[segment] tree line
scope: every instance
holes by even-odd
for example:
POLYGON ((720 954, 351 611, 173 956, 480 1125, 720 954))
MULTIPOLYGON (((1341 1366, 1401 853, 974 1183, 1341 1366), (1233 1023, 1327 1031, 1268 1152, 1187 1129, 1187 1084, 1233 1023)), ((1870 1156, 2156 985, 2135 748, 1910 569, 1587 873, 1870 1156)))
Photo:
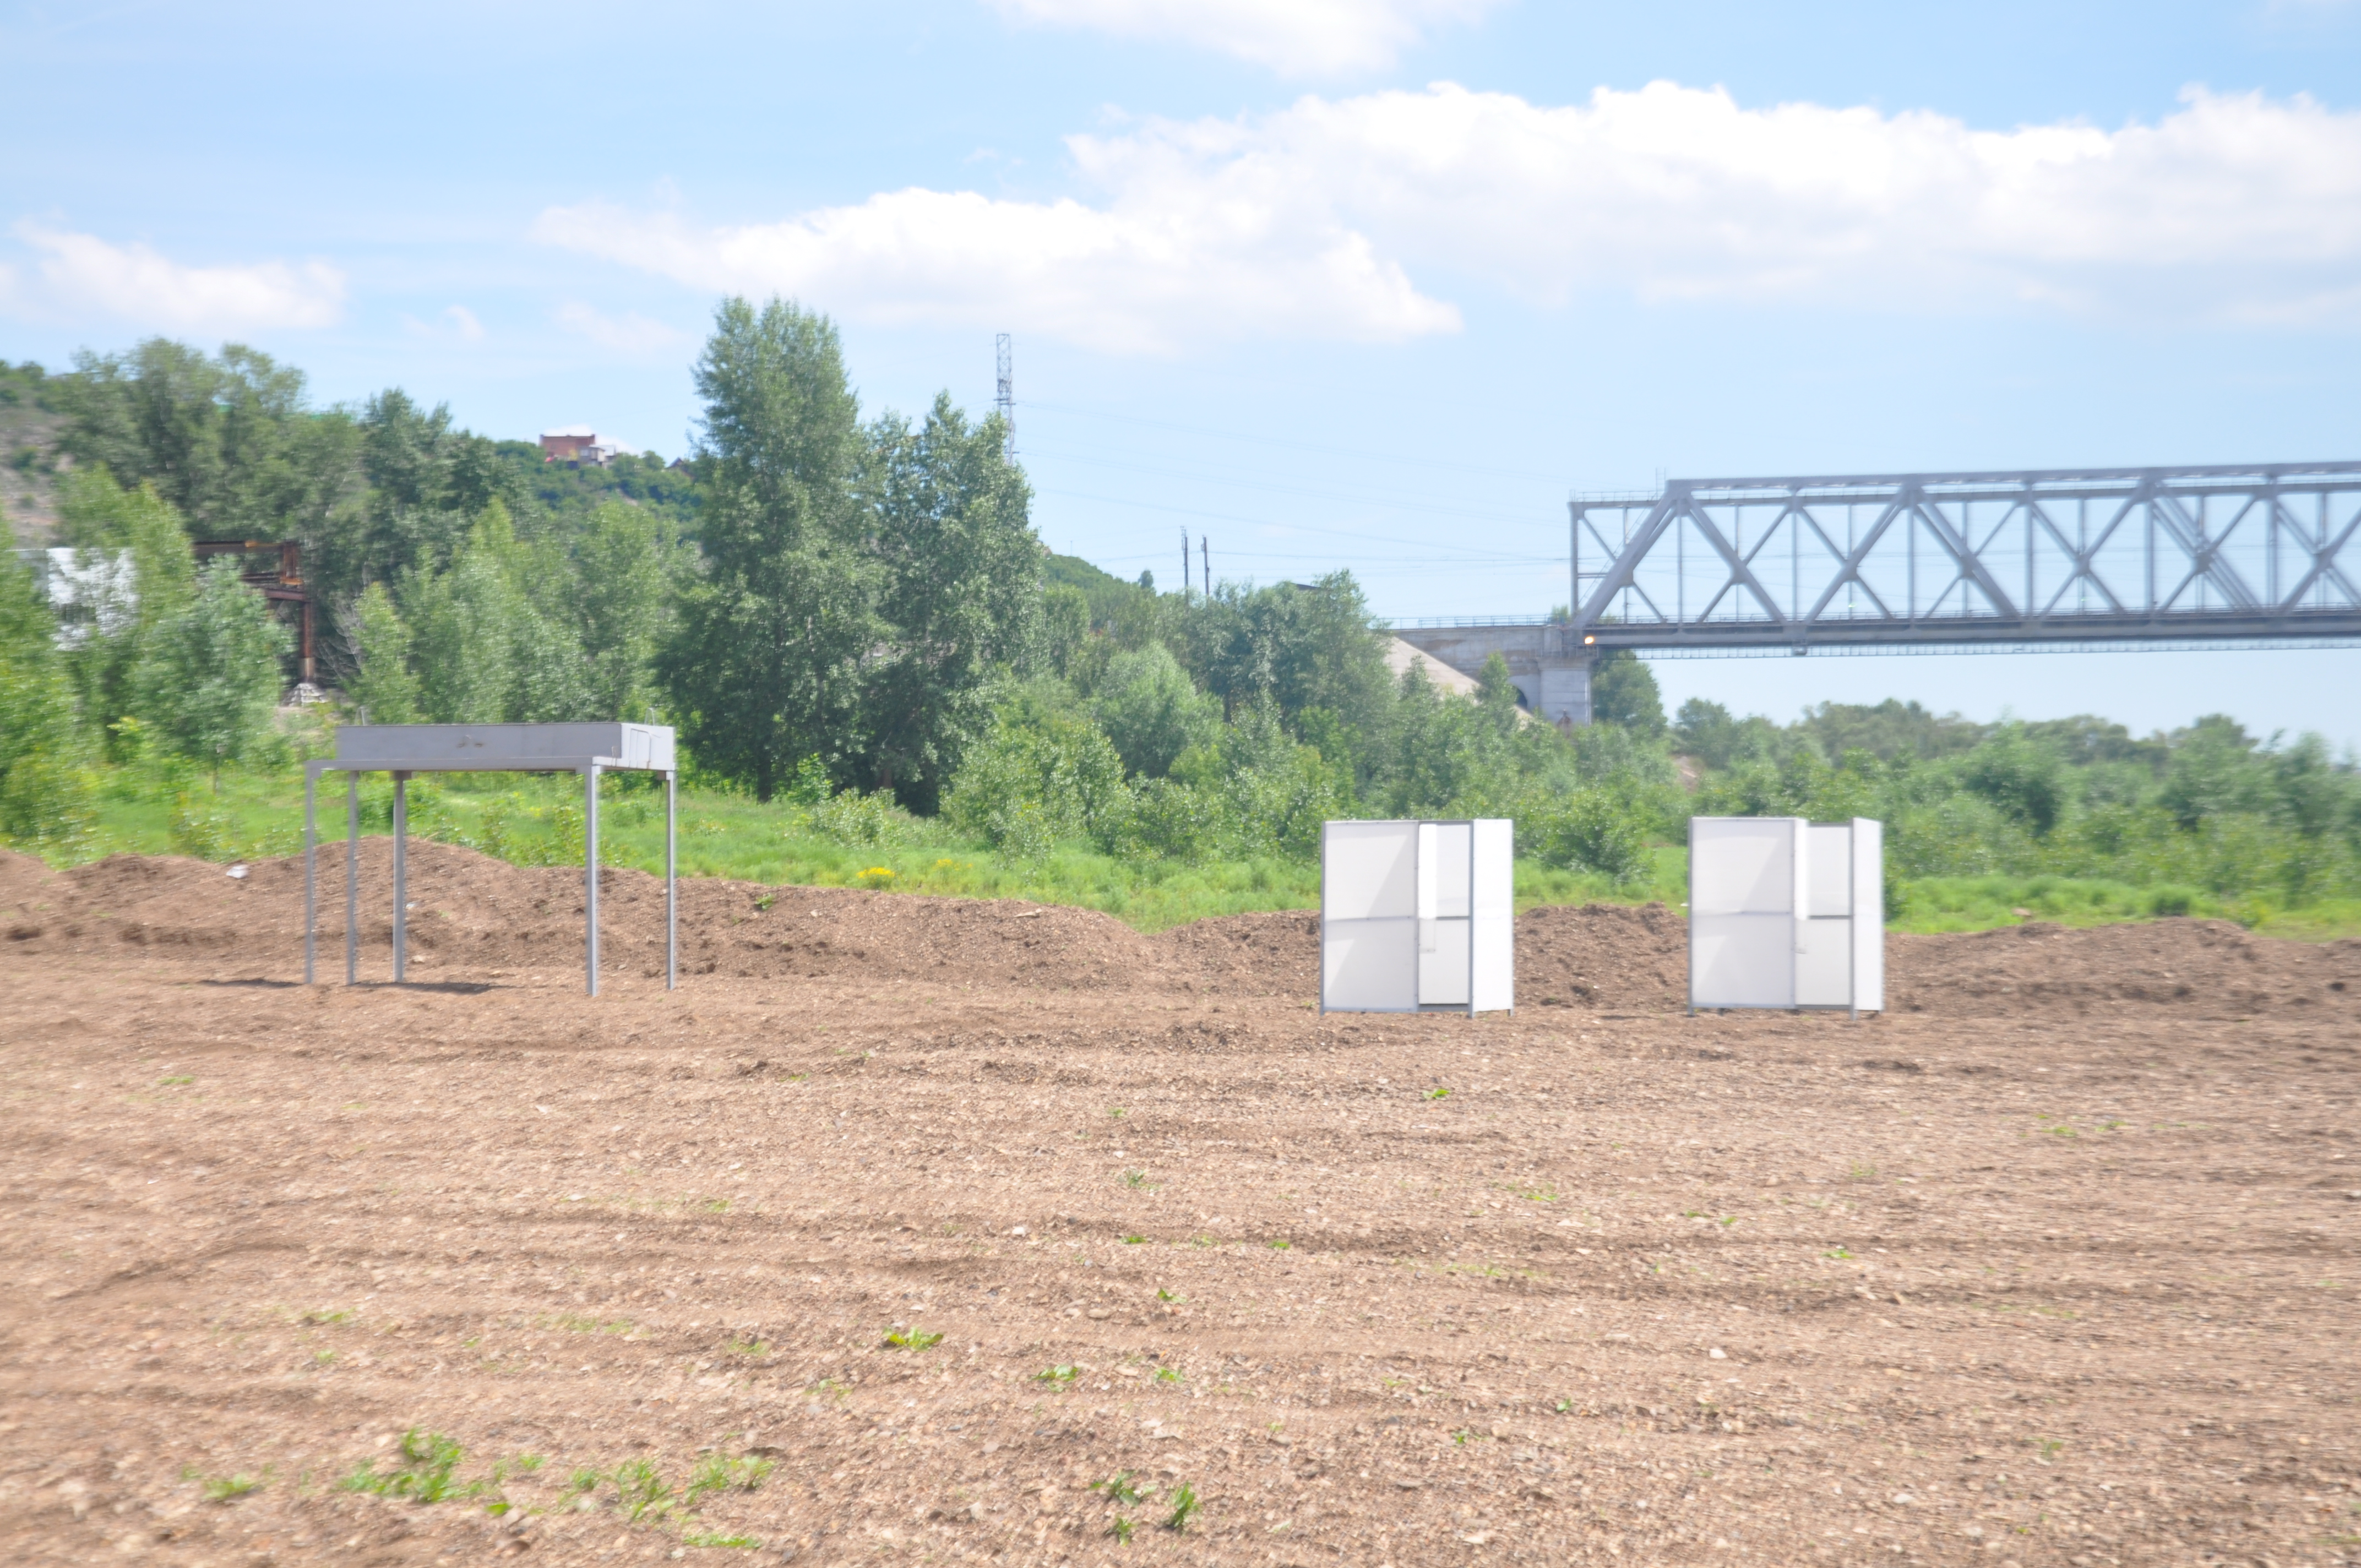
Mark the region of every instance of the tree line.
POLYGON ((44 611, 21 580, 7 667, 30 714, 0 768, 0 790, 49 802, 0 814, 0 830, 21 838, 72 816, 60 795, 92 760, 266 764, 295 744, 276 705, 284 639, 228 562, 193 570, 191 537, 298 538, 321 614, 320 660, 349 718, 467 722, 649 718, 678 726, 696 783, 807 801, 852 795, 871 824, 933 816, 1016 857, 1080 840, 1114 854, 1191 859, 1315 854, 1320 820, 1357 813, 1520 815, 1537 853, 1618 876, 1637 875, 1675 774, 1663 752, 1607 729, 1571 740, 1520 716, 1504 666, 1488 672, 1474 704, 1387 667, 1385 637, 1351 577, 1174 594, 1047 554, 1029 522, 1030 489, 996 417, 972 421, 943 395, 918 418, 861 411, 832 323, 792 302, 723 301, 693 374, 703 410, 697 447, 684 471, 631 457, 598 474, 551 469, 529 444, 489 440, 394 388, 353 407, 313 408, 300 372, 235 345, 216 356, 159 339, 116 356, 86 355, 42 392, 65 417, 60 511, 66 541, 131 565, 74 612, 66 647, 31 630, 44 611))
POLYGON ((235 345, 215 356, 159 339, 38 383, 63 421, 60 512, 66 540, 129 564, 73 607, 62 638, 27 576, 0 572, 0 833, 30 841, 69 831, 100 762, 268 766, 308 742, 280 704, 284 636, 228 562, 195 569, 191 537, 300 538, 323 612, 321 656, 348 717, 477 722, 623 717, 677 725, 695 784, 799 803, 859 839, 950 831, 1021 860, 1075 844, 1131 860, 1311 859, 1323 820, 1347 816, 1511 816, 1523 856, 1623 882, 1644 883, 1692 811, 1882 817, 1896 879, 2050 873, 2289 902, 2361 894, 2361 776, 2316 737, 2257 739, 2219 716, 2144 740, 2100 718, 1982 726, 1906 704, 1820 705, 1788 725, 1691 700, 1668 722, 1647 663, 1610 654, 1594 674, 1595 725, 1568 736, 1520 712, 1506 665, 1488 666, 1470 702, 1388 665, 1389 638, 1350 575, 1171 593, 1044 551, 1029 521, 1030 488, 997 419, 972 420, 942 395, 918 418, 861 410, 833 323, 791 302, 723 301, 694 371, 703 420, 687 463, 624 457, 604 470, 544 465, 535 445, 480 437, 394 388, 346 409, 311 406, 300 373, 235 345))

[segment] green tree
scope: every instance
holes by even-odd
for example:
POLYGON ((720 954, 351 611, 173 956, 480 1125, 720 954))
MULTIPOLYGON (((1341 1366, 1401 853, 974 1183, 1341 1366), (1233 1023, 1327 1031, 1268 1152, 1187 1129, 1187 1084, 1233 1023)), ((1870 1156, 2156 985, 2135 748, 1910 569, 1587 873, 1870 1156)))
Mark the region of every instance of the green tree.
POLYGON ((1971 791, 1987 800, 2038 837, 2046 837, 2058 823, 2067 803, 2062 762, 2052 749, 2029 739, 2023 725, 2009 725, 1993 739, 1962 756, 1957 764, 1961 783, 1971 791))
POLYGON ((671 547, 665 520, 641 507, 611 501, 594 510, 575 545, 573 604, 583 659, 588 713, 595 718, 641 721, 652 713, 651 668, 669 607, 671 547))
POLYGON ((1242 707, 1270 700, 1288 722, 1313 707, 1336 715, 1347 726, 1374 731, 1379 725, 1393 684, 1385 663, 1385 639, 1371 621, 1363 595, 1349 573, 1339 571, 1308 585, 1277 584, 1257 589, 1227 582, 1195 598, 1182 610, 1175 650, 1201 685, 1222 700, 1225 718, 1233 718, 1242 707))
POLYGON ((1244 856, 1274 853, 1302 861, 1317 856, 1322 823, 1347 813, 1347 804, 1335 777, 1316 749, 1298 742, 1286 732, 1274 704, 1263 701, 1242 711, 1235 723, 1223 727, 1215 742, 1184 753, 1174 764, 1172 780, 1222 804, 1221 819, 1231 852, 1244 856))
MULTIPOLYGON (((71 841, 87 825, 89 808, 83 736, 77 720, 72 685, 56 644, 57 627, 46 597, 29 571, 11 554, 0 554, 0 838, 23 842, 71 841)), ((0 517, 0 534, 5 532, 5 517, 0 517)))
POLYGON ((391 596, 381 582, 369 585, 347 620, 353 630, 356 670, 346 685, 346 696, 366 715, 369 723, 414 723, 419 712, 419 682, 411 666, 412 639, 391 596))
POLYGON ((134 678, 137 714, 151 730, 181 755, 211 764, 217 787, 221 763, 250 757, 269 733, 282 685, 281 662, 288 652, 289 635, 269 614, 267 600, 242 583, 238 561, 223 557, 208 564, 188 602, 155 627, 134 678))
POLYGON ((775 298, 758 312, 742 297, 724 301, 694 376, 705 405, 702 465, 710 477, 700 524, 703 568, 681 598, 677 622, 658 661, 659 678, 700 764, 767 799, 793 778, 801 759, 818 754, 832 771, 848 770, 858 751, 862 665, 885 630, 874 606, 881 565, 868 547, 852 491, 862 456, 857 404, 846 380, 838 333, 827 318, 775 298))
MULTIPOLYGON (((180 513, 148 483, 126 491, 103 466, 69 474, 60 488, 60 509, 64 538, 76 551, 78 586, 69 610, 67 663, 83 714, 103 728, 136 711, 135 676, 159 628, 181 613, 196 591, 195 564, 180 513)), ((115 732, 109 729, 109 748, 116 746, 115 732)))
POLYGON ((1597 657, 1591 674, 1591 705, 1594 720, 1617 724, 1652 737, 1664 732, 1665 721, 1659 689, 1652 670, 1630 649, 1611 649, 1597 657))
POLYGON ((2226 715, 2207 715, 2171 738, 2171 752, 2159 799, 2184 829, 2193 829, 2212 817, 2267 811, 2271 804, 2271 769, 2242 726, 2226 715))
POLYGON ((104 466, 131 490, 151 486, 197 537, 296 538, 308 546, 307 573, 314 581, 334 582, 340 569, 338 547, 358 516, 360 432, 344 411, 308 409, 303 373, 241 345, 228 345, 214 357, 189 345, 154 337, 118 356, 78 356, 76 375, 51 378, 49 394, 67 417, 60 445, 81 467, 104 466))
POLYGON ((1070 711, 1045 710, 1019 700, 999 710, 993 727, 969 754, 943 794, 943 817, 961 830, 977 834, 1016 860, 1038 859, 1058 843, 1088 836, 1106 842, 1120 831, 1130 805, 1120 760, 1108 740, 1087 718, 1070 711))
POLYGON ((1090 641, 1091 625, 1089 599, 1081 588, 1063 585, 1046 586, 1041 598, 1037 664, 1061 677, 1071 678, 1077 672, 1079 658, 1090 641))
POLYGON ((1099 724, 1115 746, 1127 771, 1135 777, 1163 777, 1185 751, 1212 742, 1222 726, 1219 700, 1197 689, 1164 644, 1158 642, 1115 655, 1100 683, 1093 707, 1099 724))
POLYGON ((972 428, 946 394, 941 394, 916 429, 898 416, 883 417, 872 427, 869 477, 873 551, 881 567, 878 608, 889 630, 882 653, 862 671, 863 773, 873 787, 892 788, 907 806, 930 810, 963 750, 990 725, 994 685, 1036 642, 1041 603, 1041 548, 1028 522, 1029 486, 1005 455, 1005 429, 996 415, 972 428))
POLYGON ((538 607, 535 590, 555 589, 575 598, 566 562, 552 543, 518 541, 506 508, 496 499, 479 517, 447 569, 413 577, 403 586, 401 609, 412 634, 412 663, 419 680, 419 707, 427 719, 444 723, 544 722, 599 717, 592 705, 581 640, 568 621, 538 607))

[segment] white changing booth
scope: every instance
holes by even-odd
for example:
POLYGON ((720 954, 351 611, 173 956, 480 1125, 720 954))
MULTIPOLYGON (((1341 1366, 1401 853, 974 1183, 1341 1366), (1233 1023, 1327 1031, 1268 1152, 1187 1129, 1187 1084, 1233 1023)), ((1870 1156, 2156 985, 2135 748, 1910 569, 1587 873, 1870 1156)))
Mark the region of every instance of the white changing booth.
POLYGON ((1883 1011, 1883 934, 1882 823, 1868 818, 1818 825, 1797 817, 1691 817, 1689 841, 1690 1008, 1843 1008, 1854 1014, 1883 1011))
POLYGON ((1331 821, 1324 824, 1322 842, 1321 1012, 1513 1011, 1513 823, 1506 819, 1331 821))

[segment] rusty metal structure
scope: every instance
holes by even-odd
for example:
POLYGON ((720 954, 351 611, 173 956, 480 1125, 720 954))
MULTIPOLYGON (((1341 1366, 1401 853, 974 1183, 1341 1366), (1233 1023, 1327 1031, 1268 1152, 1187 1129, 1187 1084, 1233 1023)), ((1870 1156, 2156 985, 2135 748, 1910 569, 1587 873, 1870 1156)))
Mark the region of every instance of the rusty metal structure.
POLYGON ((313 604, 303 579, 299 541, 197 540, 192 547, 199 563, 221 556, 237 556, 241 563, 241 580, 263 594, 280 618, 296 636, 296 680, 308 684, 315 681, 313 604))

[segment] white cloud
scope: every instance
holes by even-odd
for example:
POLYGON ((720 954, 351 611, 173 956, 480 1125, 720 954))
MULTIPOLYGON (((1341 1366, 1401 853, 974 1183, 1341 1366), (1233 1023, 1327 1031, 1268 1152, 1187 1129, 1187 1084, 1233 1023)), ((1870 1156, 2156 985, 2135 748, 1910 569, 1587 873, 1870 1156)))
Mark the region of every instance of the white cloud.
POLYGON ((345 275, 324 262, 186 267, 139 243, 119 247, 91 235, 65 232, 26 221, 16 225, 16 236, 40 256, 30 280, 12 280, 7 294, 20 309, 68 318, 95 313, 161 330, 228 334, 258 330, 324 327, 341 317, 345 275))
POLYGON ((449 339, 470 344, 482 341, 488 333, 473 312, 463 305, 447 306, 432 323, 406 315, 402 319, 405 331, 416 336, 438 339, 449 339))
POLYGON ((1005 18, 1022 23, 1081 28, 1146 39, 1176 41, 1223 52, 1289 75, 1321 75, 1388 67, 1434 26, 1475 20, 1500 0, 987 0, 1005 18))
POLYGON ((1459 317, 1433 280, 1479 279, 1545 304, 1600 288, 1652 298, 1777 297, 1904 311, 2020 305, 2194 320, 2353 319, 2353 282, 2361 267, 2361 114, 2331 112, 2310 100, 2189 92, 2175 114, 2114 130, 2070 123, 1982 132, 1938 114, 1795 104, 1743 109, 1725 93, 1661 82, 1555 107, 1449 85, 1331 100, 1312 96, 1270 115, 1148 124, 1126 134, 1070 137, 1072 163, 1094 199, 1024 202, 914 188, 762 225, 714 229, 597 204, 544 213, 541 237, 709 290, 789 293, 863 320, 1008 326, 1115 350, 1170 350, 1206 338, 1274 334, 1391 341, 1456 328, 1459 317))
POLYGON ((878 195, 860 206, 822 209, 778 224, 698 231, 669 214, 642 216, 601 204, 547 212, 537 225, 539 237, 716 291, 792 293, 884 323, 997 323, 1121 351, 1171 351, 1202 335, 1292 334, 1385 340, 1456 327, 1455 310, 1418 294, 1398 266, 1375 258, 1368 241, 1323 218, 1305 227, 1292 213, 1263 202, 1220 206, 1202 185, 1157 192, 1143 203, 1118 198, 1104 210, 1069 200, 1038 204, 914 189, 878 195))
POLYGON ((559 305, 554 315, 562 328, 589 339, 606 348, 626 355, 650 355, 675 349, 692 341, 689 334, 630 312, 620 317, 610 317, 585 303, 571 302, 559 305))

